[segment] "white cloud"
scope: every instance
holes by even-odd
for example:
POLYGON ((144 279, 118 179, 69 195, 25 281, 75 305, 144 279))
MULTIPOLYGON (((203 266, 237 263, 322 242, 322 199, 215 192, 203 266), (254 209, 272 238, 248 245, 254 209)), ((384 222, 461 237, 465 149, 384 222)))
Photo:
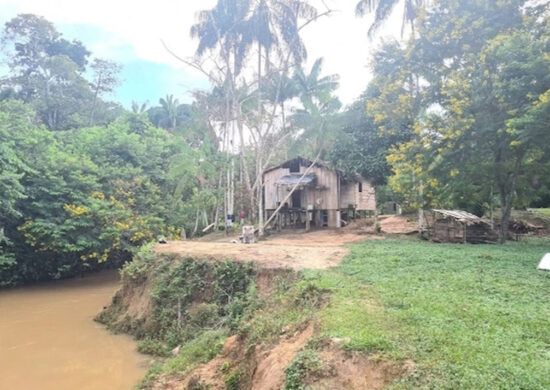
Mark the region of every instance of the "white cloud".
MULTIPOLYGON (((176 69, 182 69, 198 78, 203 77, 185 66, 171 56, 162 46, 160 40, 164 39, 171 48, 183 57, 191 56, 196 48, 196 42, 189 37, 190 26, 194 23, 196 14, 199 10, 210 8, 215 4, 215 0, 192 1, 188 0, 125 1, 115 0, 77 1, 72 0, 0 0, 3 19, 13 18, 15 12, 19 13, 24 12, 42 15, 56 24, 83 24, 96 26, 105 32, 105 36, 90 47, 94 54, 122 62, 130 61, 132 56, 152 62, 167 64, 176 69), (8 9, 11 15, 5 15, 8 9)), ((331 16, 323 18, 304 29, 303 37, 309 52, 309 64, 319 57, 325 57, 324 74, 338 73, 341 77, 341 85, 338 94, 345 103, 351 103, 365 88, 369 78, 369 72, 366 66, 375 43, 368 40, 367 31, 371 18, 356 18, 354 14, 355 3, 359 0, 324 0, 326 4, 335 11, 331 16)), ((391 24, 382 30, 382 35, 389 33, 395 36, 401 27, 391 24)), ((319 9, 323 9, 323 1, 317 0, 319 9)))

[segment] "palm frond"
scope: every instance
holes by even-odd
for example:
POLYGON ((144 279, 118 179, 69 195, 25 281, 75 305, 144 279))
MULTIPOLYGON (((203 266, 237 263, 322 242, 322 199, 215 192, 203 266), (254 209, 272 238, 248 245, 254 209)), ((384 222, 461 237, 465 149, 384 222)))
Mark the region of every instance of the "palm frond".
POLYGON ((375 9, 377 2, 376 0, 360 0, 357 4, 355 8, 355 13, 357 17, 362 17, 371 12, 375 9))

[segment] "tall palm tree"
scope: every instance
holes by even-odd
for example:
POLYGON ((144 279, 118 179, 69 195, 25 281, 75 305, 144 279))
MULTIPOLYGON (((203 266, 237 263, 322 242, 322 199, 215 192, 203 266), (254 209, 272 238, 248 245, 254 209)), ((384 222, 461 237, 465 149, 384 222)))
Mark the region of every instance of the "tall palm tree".
MULTIPOLYGON (((363 17, 368 13, 375 12, 375 17, 374 21, 370 27, 368 32, 369 36, 374 35, 389 17, 393 9, 402 0, 361 0, 357 3, 355 11, 357 17, 363 17)), ((414 34, 414 22, 417 16, 419 8, 425 3, 425 0, 404 0, 404 10, 402 18, 402 23, 401 34, 403 35, 405 27, 409 23, 414 34)))
POLYGON ((198 15, 198 23, 192 26, 190 31, 193 38, 197 38, 200 41, 196 51, 197 56, 202 56, 207 50, 216 48, 219 43, 223 52, 222 54, 227 60, 229 56, 233 56, 235 74, 239 73, 246 50, 242 46, 243 38, 243 34, 246 24, 246 19, 250 9, 250 0, 218 0, 215 6, 210 10, 203 10, 198 15))
POLYGON ((148 101, 146 101, 140 104, 136 101, 132 100, 131 107, 132 112, 136 114, 140 114, 145 112, 147 111, 148 101))
POLYGON ((309 73, 305 73, 302 68, 297 68, 293 78, 299 89, 299 95, 304 109, 297 109, 292 118, 292 122, 299 128, 305 130, 299 137, 306 142, 302 144, 313 146, 311 153, 317 153, 326 140, 327 136, 328 124, 332 122, 335 115, 341 109, 341 103, 338 98, 334 96, 334 92, 338 86, 338 75, 321 76, 323 58, 318 58, 314 63, 309 73))
POLYGON ((338 88, 339 82, 339 77, 337 74, 321 77, 323 58, 318 58, 312 66, 310 71, 307 75, 301 67, 297 67, 293 78, 300 91, 300 99, 306 109, 316 102, 320 105, 322 105, 332 99, 332 93, 338 88))
POLYGON ((174 132, 176 128, 177 124, 178 112, 179 103, 178 99, 174 99, 173 95, 168 95, 164 98, 160 98, 159 102, 163 111, 164 116, 161 123, 163 123, 166 128, 170 131, 174 132))
POLYGON ((307 58, 307 53, 304 45, 299 33, 299 18, 311 18, 317 16, 317 10, 313 7, 305 2, 300 0, 260 0, 257 4, 247 22, 248 23, 247 34, 243 35, 245 45, 250 45, 256 42, 258 46, 258 101, 259 109, 261 112, 262 68, 262 51, 263 49, 265 59, 264 63, 266 75, 269 71, 270 55, 273 49, 282 46, 286 46, 292 58, 297 65, 307 58))

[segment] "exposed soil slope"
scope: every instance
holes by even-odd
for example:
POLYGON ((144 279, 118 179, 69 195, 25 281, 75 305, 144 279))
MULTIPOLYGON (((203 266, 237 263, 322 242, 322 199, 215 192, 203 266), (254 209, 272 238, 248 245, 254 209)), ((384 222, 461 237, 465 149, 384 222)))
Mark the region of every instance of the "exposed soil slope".
MULTIPOLYGON (((252 348, 248 354, 245 341, 235 335, 226 340, 222 353, 206 363, 200 365, 182 378, 166 377, 160 379, 152 389, 156 390, 189 390, 206 386, 210 390, 224 390, 228 388, 225 380, 228 371, 240 366, 241 380, 239 388, 254 390, 279 390, 285 387, 285 371, 299 353, 315 335, 315 327, 311 323, 293 335, 282 335, 278 343, 266 348, 252 348)), ((401 363, 385 360, 373 360, 360 352, 345 351, 336 343, 330 342, 318 351, 321 365, 319 369, 306 375, 303 384, 313 389, 356 390, 373 390, 382 389, 391 383, 395 378, 404 376, 414 370, 415 364, 411 360, 401 363)))

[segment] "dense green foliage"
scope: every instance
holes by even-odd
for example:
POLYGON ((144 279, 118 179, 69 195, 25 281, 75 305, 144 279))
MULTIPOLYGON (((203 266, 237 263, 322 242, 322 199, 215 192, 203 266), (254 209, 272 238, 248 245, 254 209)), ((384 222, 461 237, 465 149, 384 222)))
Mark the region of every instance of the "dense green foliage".
POLYGON ((214 217, 220 203, 217 140, 207 126, 196 105, 181 105, 171 96, 161 99, 159 107, 136 107, 131 114, 118 105, 104 100, 119 84, 120 66, 107 60, 89 57, 93 54, 79 41, 65 39, 50 22, 42 17, 30 14, 20 14, 6 23, 1 36, 3 58, 7 66, 7 73, 0 82, 0 287, 44 279, 65 277, 100 268, 117 266, 129 259, 136 247, 162 236, 178 237, 182 228, 193 236, 214 217))
POLYGON ((3 77, 0 83, 2 90, 0 99, 17 98, 31 105, 40 119, 49 129, 56 130, 66 129, 88 125, 107 124, 116 118, 122 111, 120 105, 103 101, 102 97, 111 91, 118 83, 119 66, 109 61, 95 58, 90 67, 93 72, 93 80, 89 81, 84 77, 91 54, 81 42, 76 40, 70 41, 62 37, 53 24, 42 17, 30 14, 20 14, 6 23, 2 33, 1 40, 4 58, 9 68, 8 77, 3 77))
MULTIPOLYGON (((482 214, 498 203, 502 211, 502 228, 506 227, 511 208, 547 201, 549 160, 548 125, 550 78, 550 35, 547 2, 538 3, 515 0, 495 2, 471 0, 439 2, 426 5, 423 13, 413 19, 417 32, 403 43, 389 42, 382 46, 373 61, 374 78, 369 85, 366 112, 381 136, 390 139, 387 156, 392 172, 389 182, 393 190, 407 200, 413 208, 438 206, 461 208, 482 214)), ((353 164, 361 161, 354 152, 349 158, 353 164)), ((505 232, 501 230, 501 239, 505 239, 505 232)), ((363 146, 366 154, 369 147, 363 146)))
POLYGON ((141 340, 140 347, 144 352, 165 356, 170 349, 193 340, 205 329, 223 329, 227 331, 236 329, 247 308, 255 298, 256 293, 253 281, 254 270, 251 264, 226 261, 222 262, 155 254, 150 245, 145 245, 135 255, 133 261, 124 264, 121 270, 121 276, 125 286, 131 289, 147 283, 151 286, 151 313, 144 313, 148 318, 119 318, 121 311, 125 310, 123 299, 124 292, 119 292, 113 301, 113 305, 99 315, 98 320, 107 324, 114 330, 131 333, 141 340))
POLYGON ((189 258, 179 261, 174 264, 170 261, 161 263, 157 271, 159 276, 155 283, 152 293, 154 308, 153 312, 151 333, 158 339, 165 342, 172 347, 195 337, 197 332, 205 328, 221 328, 234 329, 250 301, 249 287, 253 270, 250 265, 230 262, 213 263, 206 261, 193 260, 189 258))
POLYGON ((0 284, 5 285, 47 278, 59 278, 103 266, 112 266, 127 260, 132 249, 161 235, 177 235, 182 227, 192 230, 196 207, 202 203, 205 195, 197 193, 199 167, 183 166, 175 157, 192 159, 201 154, 180 139, 152 126, 142 115, 127 114, 106 127, 81 128, 62 132, 52 132, 40 125, 33 111, 25 104, 13 100, 0 103, 0 143, 6 151, 0 160, 2 164, 0 189, 3 201, 0 213, 0 225, 3 229, 0 262, 0 284))

